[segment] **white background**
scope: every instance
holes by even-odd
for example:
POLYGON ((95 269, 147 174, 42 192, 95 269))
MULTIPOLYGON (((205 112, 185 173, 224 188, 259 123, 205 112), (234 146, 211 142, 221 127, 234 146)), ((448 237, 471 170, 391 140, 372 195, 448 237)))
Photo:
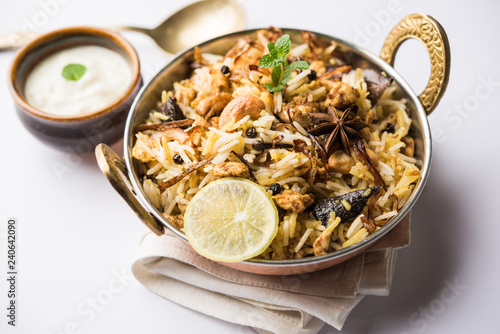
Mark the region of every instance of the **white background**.
MULTIPOLYGON (((303 28, 326 33, 361 44, 377 54, 390 30, 405 15, 417 12, 430 14, 442 23, 448 34, 452 50, 452 71, 448 89, 439 106, 429 118, 434 138, 433 162, 429 180, 413 212, 411 246, 399 253, 392 291, 389 297, 367 297, 348 317, 342 333, 500 333, 500 318, 498 313, 500 232, 498 214, 494 211, 499 202, 498 168, 500 161, 498 144, 500 117, 499 23, 500 3, 496 1, 401 1, 396 11, 390 12, 389 1, 253 1, 245 0, 248 28, 275 26, 303 28), (447 288, 450 284, 461 285, 455 293, 447 288), (487 87, 484 80, 495 83, 487 87)), ((0 154, 1 158, 0 231, 0 333, 71 333, 75 327, 83 333, 251 333, 248 329, 211 318, 176 305, 149 292, 130 276, 130 267, 145 229, 100 172, 93 156, 78 157, 55 151, 41 144, 24 129, 17 117, 5 81, 14 52, 0 52, 0 154), (19 291, 17 328, 6 326, 6 265, 5 228, 8 216, 18 218, 19 291), (88 303, 110 285, 114 283, 115 291, 108 303, 92 314, 88 303), (55 173, 54 165, 66 165, 66 174, 55 173), (123 271, 123 284, 113 278, 123 271)), ((143 0, 139 1, 65 0, 65 4, 46 6, 51 0, 0 1, 0 32, 19 31, 38 14, 39 30, 44 31, 72 25, 108 26, 125 24, 152 27, 190 1, 143 0), (48 20, 39 20, 45 10, 48 20)), ((416 42, 408 42, 401 48, 395 66, 418 93, 427 83, 429 64, 425 50, 416 42)), ((167 62, 167 56, 146 37, 135 33, 126 33, 126 37, 134 44, 140 56, 146 81, 167 62)), ((336 333, 333 328, 325 326, 320 333, 336 333)), ((121 142, 113 146, 121 155, 121 142)))

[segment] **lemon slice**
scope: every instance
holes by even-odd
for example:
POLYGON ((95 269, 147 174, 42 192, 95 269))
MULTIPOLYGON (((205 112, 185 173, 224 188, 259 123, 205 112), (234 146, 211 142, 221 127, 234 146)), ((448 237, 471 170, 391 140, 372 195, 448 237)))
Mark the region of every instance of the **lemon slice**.
POLYGON ((276 235, 278 228, 278 212, 272 200, 262 187, 248 180, 240 178, 224 178, 210 183, 199 191, 191 200, 186 209, 184 216, 184 227, 187 238, 194 249, 200 254, 215 261, 236 262, 254 257, 262 253, 270 244, 276 235))

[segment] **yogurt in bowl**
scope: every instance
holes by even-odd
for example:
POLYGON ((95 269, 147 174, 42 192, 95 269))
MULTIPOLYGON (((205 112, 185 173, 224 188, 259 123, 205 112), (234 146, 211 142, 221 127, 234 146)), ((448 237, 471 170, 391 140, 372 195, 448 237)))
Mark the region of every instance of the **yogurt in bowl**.
POLYGON ((112 144, 122 138, 124 126, 131 105, 143 83, 138 55, 132 45, 118 34, 105 29, 90 27, 70 27, 53 31, 38 37, 17 52, 9 70, 9 88, 20 120, 28 131, 42 142, 54 148, 68 152, 82 154, 92 152, 97 144, 103 141, 112 144))
POLYGON ((132 80, 132 71, 125 58, 116 52, 104 47, 95 45, 82 45, 60 50, 50 55, 38 63, 28 75, 25 86, 25 95, 28 103, 45 112, 56 115, 79 115, 95 112, 109 105, 125 93, 132 80), (81 69, 77 76, 72 76, 71 66, 81 69))

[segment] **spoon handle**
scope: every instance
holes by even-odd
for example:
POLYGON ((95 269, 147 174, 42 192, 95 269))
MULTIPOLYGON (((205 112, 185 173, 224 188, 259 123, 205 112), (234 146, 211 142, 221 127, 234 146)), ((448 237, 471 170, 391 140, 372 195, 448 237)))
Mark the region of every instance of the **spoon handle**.
POLYGON ((12 33, 0 34, 0 51, 18 48, 23 46, 40 34, 39 33, 27 32, 20 32, 18 33, 12 33))
POLYGON ((149 36, 151 35, 151 30, 149 29, 137 27, 127 26, 114 26, 109 28, 109 29, 119 31, 132 31, 141 33, 145 34, 149 36))

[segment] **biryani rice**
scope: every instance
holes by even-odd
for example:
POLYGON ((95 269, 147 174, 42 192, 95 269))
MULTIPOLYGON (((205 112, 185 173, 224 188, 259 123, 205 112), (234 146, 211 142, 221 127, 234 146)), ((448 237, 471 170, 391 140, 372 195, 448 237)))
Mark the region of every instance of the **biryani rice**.
MULTIPOLYGON (((353 155, 355 163, 348 174, 330 173, 330 177, 311 182, 305 175, 311 168, 311 161, 304 153, 284 148, 272 148, 263 152, 252 149, 252 143, 259 139, 269 143, 279 136, 283 136, 281 143, 293 144, 296 139, 304 141, 309 151, 314 152, 317 166, 324 169, 323 163, 304 127, 295 121, 288 127, 275 126, 281 123, 278 116, 285 106, 298 96, 311 103, 318 101, 322 102, 328 97, 329 83, 322 79, 310 80, 311 69, 300 72, 294 71, 284 92, 270 93, 260 85, 271 82, 270 75, 263 71, 248 70, 246 76, 232 80, 220 75, 220 68, 227 65, 235 77, 238 70, 237 64, 242 58, 203 54, 201 67, 195 69, 192 76, 174 84, 172 91, 164 91, 160 97, 157 110, 152 110, 145 124, 159 123, 166 120, 160 109, 170 96, 176 98, 178 105, 186 117, 196 119, 192 127, 201 126, 201 130, 186 143, 170 140, 160 133, 149 130, 137 133, 132 156, 141 162, 142 185, 147 198, 170 221, 182 228, 182 215, 190 199, 204 186, 218 178, 212 174, 213 166, 225 162, 239 162, 233 151, 245 159, 260 185, 266 188, 276 182, 285 190, 293 190, 301 194, 313 194, 316 200, 337 196, 356 190, 375 186, 374 177, 366 166, 353 155), (265 106, 258 118, 252 119, 249 115, 219 128, 198 114, 195 109, 202 99, 222 90, 229 93, 234 98, 245 95, 253 95, 262 100, 265 106), (179 174, 195 163, 205 159, 212 159, 210 164, 195 171, 161 193, 158 186, 167 180, 179 174), (245 133, 251 127, 255 128, 257 137, 249 138, 245 133), (183 159, 181 165, 174 162, 174 155, 178 155, 183 159), (267 153, 272 157, 269 164, 267 153)), ((403 154, 403 149, 408 145, 401 139, 407 136, 412 123, 404 101, 392 98, 396 87, 389 87, 375 106, 371 103, 367 86, 361 69, 352 69, 338 80, 356 89, 359 95, 356 103, 360 117, 373 117, 369 125, 370 135, 365 144, 366 148, 372 150, 378 160, 377 169, 387 186, 387 191, 381 191, 374 209, 373 220, 376 225, 375 232, 397 214, 397 210, 405 205, 420 177, 417 158, 403 154), (384 130, 387 116, 395 115, 394 134, 384 130), (393 210, 394 200, 393 196, 397 196, 397 209, 393 210)), ((314 255, 313 245, 316 239, 333 224, 329 251, 335 251, 355 244, 370 235, 359 216, 351 222, 340 222, 340 218, 329 219, 328 226, 324 226, 310 210, 299 212, 281 210, 278 232, 271 245, 258 257, 264 259, 283 260, 301 258, 314 255)), ((290 55, 310 60, 312 52, 308 43, 293 45, 290 55)), ((342 62, 331 55, 324 63, 342 62)), ((319 65, 310 61, 311 66, 318 69, 319 65)))

